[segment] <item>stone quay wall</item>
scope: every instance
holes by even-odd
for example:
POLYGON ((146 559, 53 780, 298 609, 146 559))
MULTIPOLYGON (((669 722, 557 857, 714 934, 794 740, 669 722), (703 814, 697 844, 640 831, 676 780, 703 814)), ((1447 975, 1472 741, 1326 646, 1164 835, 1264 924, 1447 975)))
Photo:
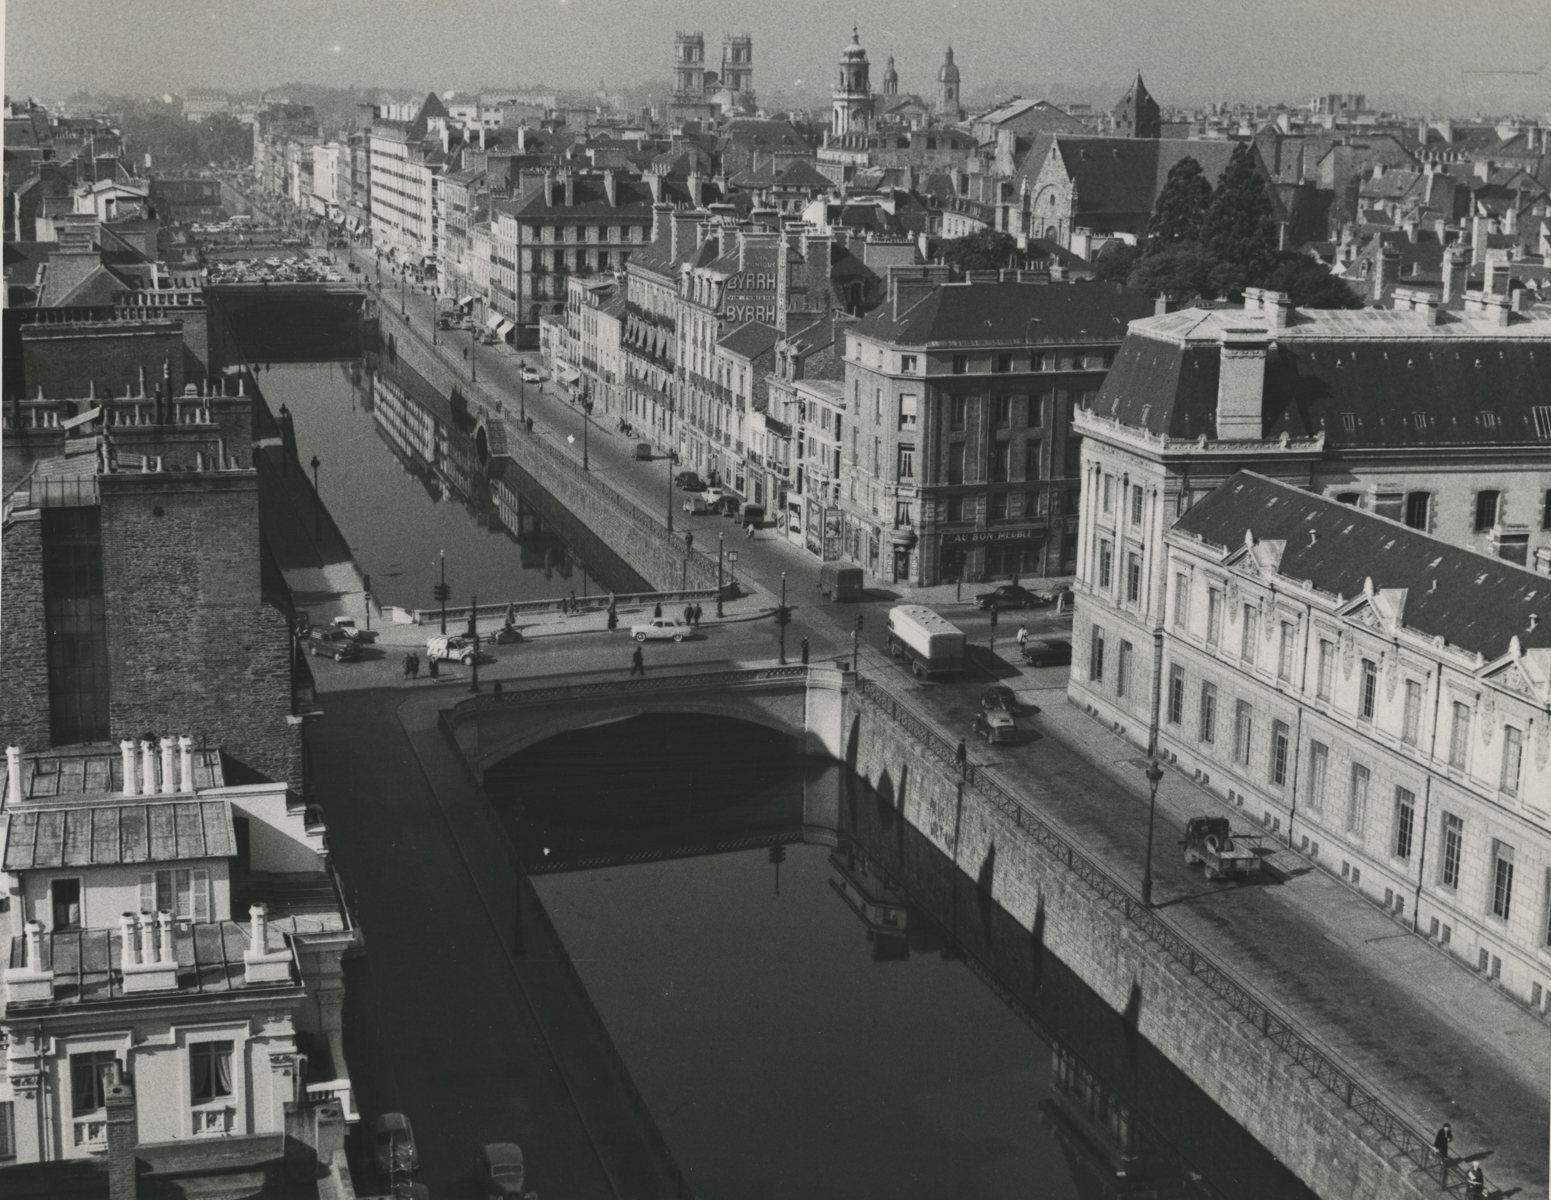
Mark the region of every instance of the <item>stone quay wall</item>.
MULTIPOLYGON (((853 696, 845 759, 896 811, 977 882, 978 892, 1007 911, 1133 1027, 1317 1193, 1332 1200, 1414 1200, 1441 1195, 1440 1168, 1431 1155, 1430 1140, 1296 1031, 1093 862, 984 775, 970 768, 961 779, 952 744, 895 698, 865 679, 853 696)), ((1460 1172, 1451 1167, 1449 1185, 1462 1191, 1460 1172)))
POLYGON ((387 304, 375 307, 382 324, 382 340, 389 354, 411 367, 448 398, 464 397, 487 431, 492 457, 507 456, 572 515, 618 553, 633 571, 661 590, 699 590, 717 587, 717 560, 698 549, 686 553, 682 537, 668 533, 664 521, 543 440, 516 427, 507 435, 500 396, 457 375, 387 304))

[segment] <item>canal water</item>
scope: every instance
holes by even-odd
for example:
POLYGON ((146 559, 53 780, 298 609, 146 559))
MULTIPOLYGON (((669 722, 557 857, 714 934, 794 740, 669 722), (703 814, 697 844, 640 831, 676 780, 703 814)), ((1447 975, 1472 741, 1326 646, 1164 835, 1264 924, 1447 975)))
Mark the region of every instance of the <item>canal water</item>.
POLYGON ((430 608, 445 552, 446 577, 456 604, 478 595, 482 604, 645 589, 639 579, 616 568, 605 578, 535 515, 508 477, 489 478, 476 424, 466 409, 442 396, 404 367, 382 372, 360 360, 274 363, 257 373, 258 384, 274 414, 284 405, 293 417, 300 462, 317 457, 320 494, 382 605, 430 608))
POLYGON ((655 714, 554 738, 503 763, 485 781, 562 939, 673 1153, 701 1200, 892 1197, 1266 1197, 1311 1200, 1310 1192, 993 902, 842 767, 793 758, 784 738, 736 721, 655 714))

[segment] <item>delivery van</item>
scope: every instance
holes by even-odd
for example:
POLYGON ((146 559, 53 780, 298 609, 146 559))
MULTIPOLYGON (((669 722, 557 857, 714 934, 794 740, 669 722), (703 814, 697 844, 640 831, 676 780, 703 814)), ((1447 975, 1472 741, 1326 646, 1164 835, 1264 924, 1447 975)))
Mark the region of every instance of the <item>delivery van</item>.
POLYGON ((909 659, 913 673, 919 677, 935 677, 956 672, 963 668, 965 659, 966 634, 933 610, 923 605, 899 605, 890 610, 888 620, 888 650, 894 659, 909 659))
POLYGON ((819 585, 819 591, 837 601, 857 600, 862 598, 864 574, 861 568, 834 562, 822 563, 819 585))

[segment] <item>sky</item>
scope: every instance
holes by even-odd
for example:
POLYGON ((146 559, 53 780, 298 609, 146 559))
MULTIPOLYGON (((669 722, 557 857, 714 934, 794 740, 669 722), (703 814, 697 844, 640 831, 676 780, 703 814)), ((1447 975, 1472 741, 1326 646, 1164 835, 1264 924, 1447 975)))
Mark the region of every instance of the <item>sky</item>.
POLYGON ((589 90, 668 80, 674 30, 703 30, 714 59, 724 32, 751 32, 755 42, 755 90, 822 94, 833 82, 839 53, 856 21, 878 78, 888 53, 896 55, 902 90, 931 94, 945 46, 952 43, 968 96, 1000 84, 1022 84, 1030 95, 1058 84, 1125 84, 1137 69, 1163 104, 1240 99, 1306 100, 1319 92, 1348 91, 1443 100, 1461 115, 1487 106, 1540 114, 1551 110, 1551 0, 852 0, 848 3, 804 0, 458 0, 432 5, 419 0, 5 0, 6 93, 58 99, 75 90, 152 95, 198 87, 252 89, 295 81, 417 90, 541 85, 589 90), (1480 75, 1481 70, 1537 72, 1523 75, 1480 75))

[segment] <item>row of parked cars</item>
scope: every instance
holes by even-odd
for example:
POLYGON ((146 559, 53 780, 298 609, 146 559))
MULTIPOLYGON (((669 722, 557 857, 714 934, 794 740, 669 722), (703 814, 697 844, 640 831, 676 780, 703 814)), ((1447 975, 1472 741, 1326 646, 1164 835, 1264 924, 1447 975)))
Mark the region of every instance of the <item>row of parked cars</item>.
MULTIPOLYGON (((418 1171, 420 1163, 412 1125, 406 1115, 394 1112, 380 1115, 371 1122, 369 1149, 374 1167, 390 1182, 396 1197, 400 1194, 400 1184, 418 1171)), ((485 1145, 475 1164, 480 1194, 490 1200, 506 1200, 524 1196, 525 1162, 521 1146, 515 1143, 491 1143, 485 1145)), ((416 1200, 426 1200, 430 1194, 423 1184, 412 1183, 409 1190, 416 1200)))

